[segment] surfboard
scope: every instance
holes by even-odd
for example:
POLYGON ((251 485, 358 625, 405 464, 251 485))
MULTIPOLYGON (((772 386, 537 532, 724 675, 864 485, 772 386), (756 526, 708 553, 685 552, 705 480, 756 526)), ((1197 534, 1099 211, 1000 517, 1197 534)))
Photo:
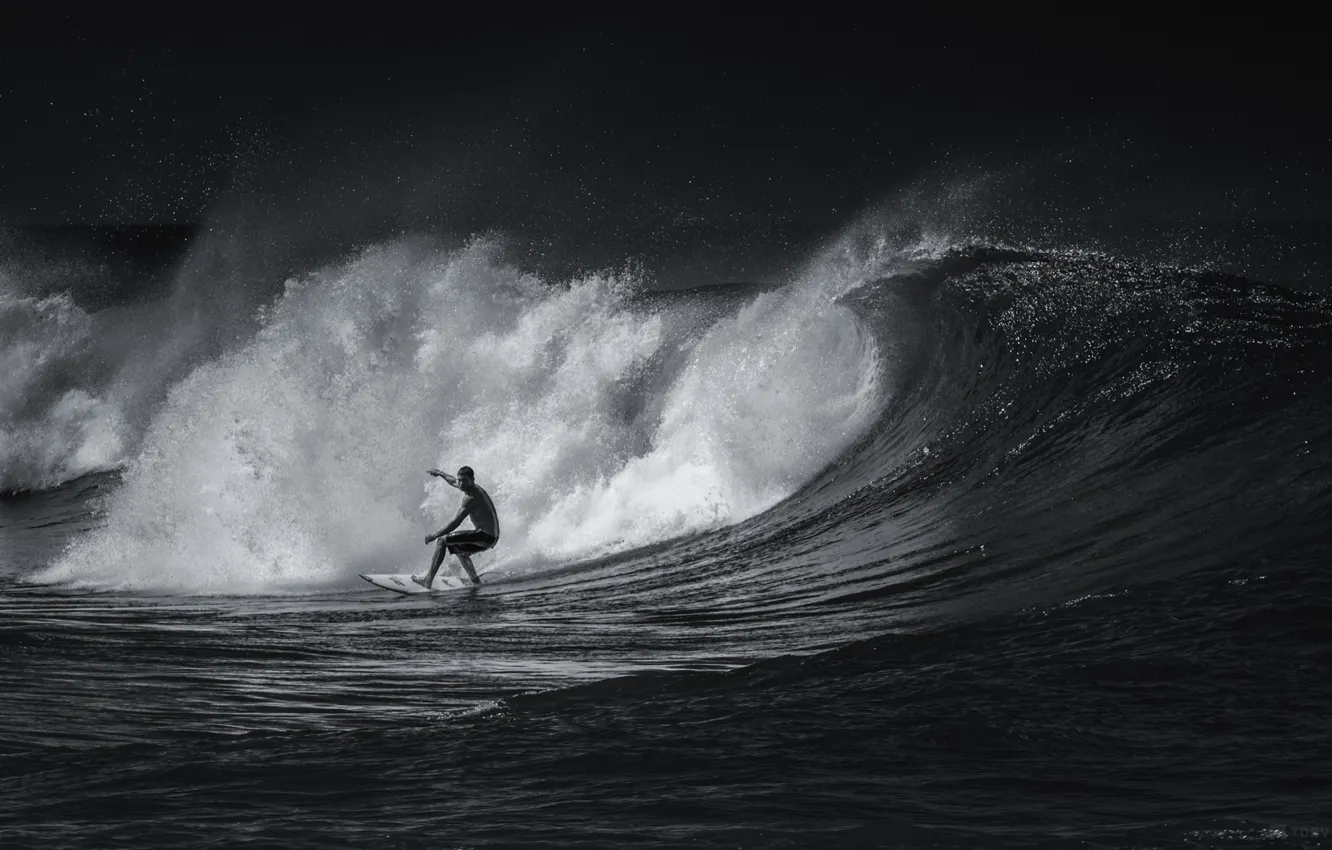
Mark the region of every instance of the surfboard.
POLYGON ((410 572, 402 574, 360 574, 361 578, 380 588, 404 594, 418 594, 475 587, 470 580, 446 575, 437 575, 432 587, 428 590, 412 580, 410 572))

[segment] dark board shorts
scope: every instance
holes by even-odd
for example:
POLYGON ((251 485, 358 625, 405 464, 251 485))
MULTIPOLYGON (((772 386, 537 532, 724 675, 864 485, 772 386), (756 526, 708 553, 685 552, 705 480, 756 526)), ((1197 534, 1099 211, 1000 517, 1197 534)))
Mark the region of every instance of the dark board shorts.
POLYGON ((452 532, 445 537, 444 541, 450 553, 455 554, 471 554, 487 550, 495 545, 497 538, 484 531, 473 529, 452 532))

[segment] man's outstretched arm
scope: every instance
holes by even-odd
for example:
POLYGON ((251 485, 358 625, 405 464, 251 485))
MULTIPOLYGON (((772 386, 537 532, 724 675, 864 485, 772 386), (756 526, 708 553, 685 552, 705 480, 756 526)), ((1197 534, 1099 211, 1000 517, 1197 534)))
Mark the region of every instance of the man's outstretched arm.
POLYGON ((459 487, 457 479, 455 477, 448 473, 438 469, 428 469, 428 474, 442 479, 455 488, 459 487))

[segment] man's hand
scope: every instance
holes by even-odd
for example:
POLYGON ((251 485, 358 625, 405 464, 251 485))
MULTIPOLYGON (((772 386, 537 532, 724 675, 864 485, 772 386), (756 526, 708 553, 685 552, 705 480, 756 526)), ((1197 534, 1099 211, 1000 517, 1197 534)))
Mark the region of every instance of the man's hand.
POLYGON ((425 536, 425 544, 428 545, 436 540, 438 536, 437 534, 433 534, 425 536))
POLYGON ((450 474, 438 469, 430 469, 427 474, 441 478, 452 485, 456 485, 455 479, 450 474))

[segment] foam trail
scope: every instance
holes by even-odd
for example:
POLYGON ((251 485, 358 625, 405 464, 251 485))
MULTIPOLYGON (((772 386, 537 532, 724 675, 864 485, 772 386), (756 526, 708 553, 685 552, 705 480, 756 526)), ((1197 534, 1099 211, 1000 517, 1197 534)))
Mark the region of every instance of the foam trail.
POLYGON ((633 280, 600 273, 556 287, 501 262, 499 246, 484 240, 454 252, 407 240, 367 251, 351 262, 292 281, 262 318, 262 329, 250 342, 197 369, 173 388, 110 503, 104 527, 88 535, 36 580, 231 593, 256 592, 345 581, 358 570, 415 567, 428 555, 420 538, 452 515, 459 495, 446 485, 422 484, 426 467, 470 464, 501 507, 505 538, 484 567, 528 568, 540 562, 628 547, 745 518, 775 503, 837 456, 871 421, 877 408, 878 357, 875 343, 850 313, 814 284, 763 294, 738 314, 699 330, 687 310, 647 310, 635 304, 633 280))

